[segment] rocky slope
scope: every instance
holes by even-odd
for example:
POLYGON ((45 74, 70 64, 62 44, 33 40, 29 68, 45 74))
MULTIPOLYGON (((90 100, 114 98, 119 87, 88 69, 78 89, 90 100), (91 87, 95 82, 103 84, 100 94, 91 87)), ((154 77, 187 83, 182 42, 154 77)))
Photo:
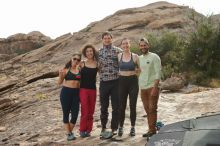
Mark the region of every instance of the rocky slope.
POLYGON ((218 25, 220 22, 220 14, 215 15, 211 16, 211 17, 218 25))
MULTIPOLYGON (((0 64, 0 130, 5 131, 0 133, 0 144, 5 145, 55 145, 74 145, 65 141, 64 132, 62 128, 61 116, 61 111, 59 101, 59 94, 60 88, 56 84, 58 69, 64 65, 74 52, 78 52, 85 44, 89 43, 94 44, 98 49, 101 45, 101 36, 102 32, 107 30, 112 32, 114 36, 114 42, 117 46, 124 36, 136 41, 150 31, 159 31, 164 29, 168 29, 177 33, 184 33, 194 29, 196 19, 204 17, 200 14, 184 6, 180 6, 165 2, 158 2, 143 7, 121 10, 112 15, 107 17, 100 21, 94 22, 90 24, 82 30, 73 34, 66 34, 57 38, 51 42, 46 44, 40 48, 15 57, 0 64)), ((167 94, 162 96, 160 113, 163 111, 161 119, 168 123, 194 116, 206 112, 219 111, 218 105, 219 89, 194 95, 167 94), (191 101, 195 102, 198 108, 197 112, 189 112, 188 104, 192 107, 191 101), (210 108, 212 104, 215 104, 215 108, 210 108), (208 99, 204 100, 203 93, 208 99), (186 115, 181 113, 188 111, 186 115), (204 110, 199 110, 202 106, 204 110), (211 100, 210 97, 216 97, 211 100), (176 106, 173 110, 172 106, 176 106)), ((74 142, 75 145, 114 145, 114 143, 103 141, 99 141, 99 106, 97 102, 95 119, 94 136, 91 137, 90 140, 80 139, 74 142)), ((146 141, 140 137, 141 134, 145 128, 145 122, 143 116, 143 108, 139 100, 138 113, 138 134, 134 139, 125 138, 125 144, 129 145, 129 143, 135 142, 143 145, 146 141)))
POLYGON ((48 37, 39 32, 35 31, 34 31, 27 34, 24 34, 20 33, 7 37, 9 38, 4 39, 0 39, 0 61, 6 61, 18 55, 23 54, 32 50, 37 49, 52 41, 50 38, 51 37, 48 37))

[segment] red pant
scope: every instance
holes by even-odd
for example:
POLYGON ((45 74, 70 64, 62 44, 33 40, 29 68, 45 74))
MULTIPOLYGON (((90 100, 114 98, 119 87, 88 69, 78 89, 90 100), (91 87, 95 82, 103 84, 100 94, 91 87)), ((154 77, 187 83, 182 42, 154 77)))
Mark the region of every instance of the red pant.
POLYGON ((80 132, 85 132, 86 130, 89 134, 92 130, 93 124, 93 115, 95 110, 96 96, 96 90, 92 89, 90 89, 80 88, 80 95, 81 111, 80 128, 80 132))

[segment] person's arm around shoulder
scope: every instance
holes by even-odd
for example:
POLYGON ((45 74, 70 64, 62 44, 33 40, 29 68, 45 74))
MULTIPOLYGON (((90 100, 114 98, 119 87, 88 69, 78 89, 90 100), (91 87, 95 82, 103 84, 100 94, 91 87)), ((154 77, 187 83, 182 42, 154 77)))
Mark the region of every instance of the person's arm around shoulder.
POLYGON ((83 68, 85 64, 85 60, 83 60, 79 63, 78 67, 79 65, 80 71, 82 67, 83 68))
POLYGON ((140 65, 139 56, 137 54, 133 54, 133 56, 136 67, 135 69, 137 76, 139 76, 141 72, 140 65))
POLYGON ((59 72, 58 85, 61 85, 62 84, 67 72, 67 69, 60 69, 59 72))
POLYGON ((119 54, 123 52, 123 50, 121 48, 117 47, 115 47, 118 53, 119 54))
POLYGON ((98 51, 97 62, 98 68, 98 72, 100 72, 100 70, 101 70, 103 66, 102 61, 103 61, 102 50, 104 49, 100 48, 98 51))
POLYGON ((118 56, 118 63, 120 61, 122 53, 119 53, 118 56))

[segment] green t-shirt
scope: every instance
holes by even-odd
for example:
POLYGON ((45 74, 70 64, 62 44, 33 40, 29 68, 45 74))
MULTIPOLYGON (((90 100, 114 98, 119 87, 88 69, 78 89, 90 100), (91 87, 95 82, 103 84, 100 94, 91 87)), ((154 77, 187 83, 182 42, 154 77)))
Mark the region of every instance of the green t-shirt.
POLYGON ((145 55, 143 55, 139 56, 140 66, 141 72, 139 78, 139 83, 140 89, 146 89, 150 88, 154 86, 154 81, 157 79, 161 80, 161 62, 160 58, 157 54, 150 52, 149 52, 145 55))

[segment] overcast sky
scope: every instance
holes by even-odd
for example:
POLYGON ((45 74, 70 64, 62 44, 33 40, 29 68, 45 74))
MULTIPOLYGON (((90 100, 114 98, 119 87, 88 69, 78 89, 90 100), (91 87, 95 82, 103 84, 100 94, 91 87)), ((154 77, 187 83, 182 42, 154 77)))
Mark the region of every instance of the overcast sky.
MULTIPOLYGON (((11 35, 18 33, 24 33, 26 34, 32 31, 39 31, 53 39, 67 33, 72 32, 70 33, 76 32, 84 28, 91 22, 100 20, 107 16, 112 14, 116 12, 117 10, 136 7, 144 6, 150 3, 156 2, 156 0, 0 0, 0 38, 6 38, 11 35)), ((196 11, 205 15, 220 14, 220 0, 166 0, 169 2, 181 5, 189 6, 190 8, 194 8, 196 11)))

